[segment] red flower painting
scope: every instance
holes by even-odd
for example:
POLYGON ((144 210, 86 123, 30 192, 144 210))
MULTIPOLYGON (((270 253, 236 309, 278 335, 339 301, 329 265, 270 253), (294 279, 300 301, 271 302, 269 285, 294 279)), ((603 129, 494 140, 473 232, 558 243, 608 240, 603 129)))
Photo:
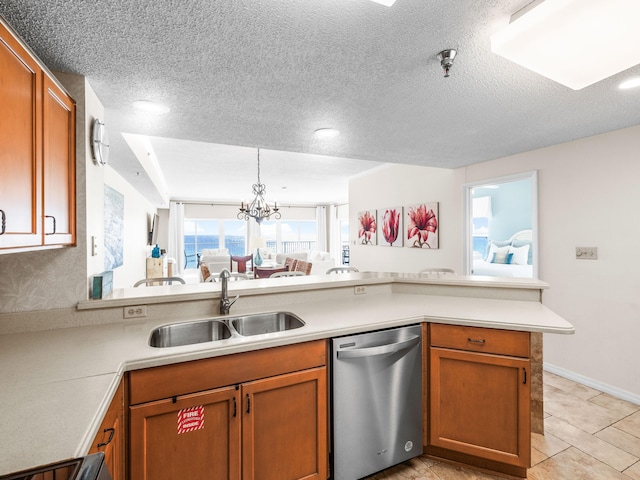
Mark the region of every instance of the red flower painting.
POLYGON ((369 211, 359 213, 359 225, 358 237, 363 245, 375 245, 377 227, 375 215, 375 210, 373 213, 369 211))
POLYGON ((418 248, 438 248, 438 237, 437 233, 438 225, 438 220, 437 218, 438 206, 437 202, 432 204, 423 204, 413 207, 409 207, 408 216, 409 221, 407 231, 407 239, 414 242, 408 246, 418 248))
POLYGON ((383 218, 382 232, 385 240, 390 246, 393 246, 393 243, 397 241, 400 233, 400 217, 401 215, 399 211, 395 209, 386 209, 383 218))

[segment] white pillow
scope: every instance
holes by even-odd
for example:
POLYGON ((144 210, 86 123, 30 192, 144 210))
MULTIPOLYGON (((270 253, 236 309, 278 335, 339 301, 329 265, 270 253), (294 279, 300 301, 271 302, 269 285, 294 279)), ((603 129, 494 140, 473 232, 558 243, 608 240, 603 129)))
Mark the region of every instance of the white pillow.
POLYGON ((499 247, 492 243, 491 242, 489 251, 487 257, 487 261, 491 263, 505 263, 506 256, 508 255, 510 246, 508 245, 503 247, 499 247))
POLYGON ((510 246, 508 252, 514 255, 512 255, 511 263, 521 265, 527 265, 528 261, 528 256, 530 245, 525 245, 520 247, 516 247, 510 246))

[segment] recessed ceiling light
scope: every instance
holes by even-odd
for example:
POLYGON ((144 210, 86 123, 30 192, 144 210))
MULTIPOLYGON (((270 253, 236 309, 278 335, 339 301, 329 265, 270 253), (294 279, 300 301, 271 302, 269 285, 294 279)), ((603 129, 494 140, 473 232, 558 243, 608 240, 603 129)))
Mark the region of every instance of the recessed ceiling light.
POLYGON ((155 102, 142 100, 133 102, 133 106, 137 109, 143 111, 147 113, 158 114, 165 114, 169 112, 170 108, 162 104, 155 102))
POLYGON ((318 138, 333 138, 339 135, 340 132, 336 129, 330 128, 321 128, 316 130, 315 129, 314 135, 318 138))
POLYGON ((638 24, 640 16, 640 3, 636 0, 536 0, 512 16, 509 25, 491 37, 491 49, 494 53, 572 89, 579 90, 602 80, 640 63, 640 43, 637 38, 638 24))
POLYGON ((384 5, 388 7, 392 6, 395 2, 397 0, 371 0, 373 1, 380 4, 384 5))
POLYGON ((638 87, 640 86, 640 77, 635 77, 627 80, 623 82, 619 85, 619 89, 629 89, 633 88, 638 87))

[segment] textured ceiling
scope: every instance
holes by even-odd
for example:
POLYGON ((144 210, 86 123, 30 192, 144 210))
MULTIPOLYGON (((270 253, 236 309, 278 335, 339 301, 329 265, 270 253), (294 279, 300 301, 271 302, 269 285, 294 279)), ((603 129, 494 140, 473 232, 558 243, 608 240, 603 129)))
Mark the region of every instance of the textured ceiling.
MULTIPOLYGON (((622 79, 640 74, 639 66, 579 91, 571 90, 490 53, 490 36, 529 0, 398 0, 391 8, 366 0, 105 0, 98 2, 59 0, 15 0, 0 3, 0 12, 50 69, 85 75, 105 107, 105 119, 112 139, 111 165, 158 205, 163 200, 120 133, 151 136, 152 147, 164 172, 167 197, 184 199, 186 179, 189 197, 217 200, 217 189, 196 193, 206 171, 223 183, 227 171, 245 171, 246 192, 255 178, 255 147, 265 148, 262 177, 271 192, 282 188, 269 172, 268 162, 295 161, 287 152, 314 154, 300 159, 298 165, 310 164, 303 181, 327 181, 317 155, 327 155, 330 174, 353 175, 375 165, 365 161, 401 163, 453 168, 638 124, 640 120, 640 91, 616 89, 622 79), (169 114, 152 118, 136 115, 131 102, 142 99, 159 101, 172 108, 169 114), (450 78, 444 78, 435 56, 446 47, 459 50, 450 78), (315 141, 311 132, 320 127, 336 127, 342 134, 331 141, 315 141), (181 175, 170 169, 171 157, 177 158, 181 175), (220 154, 237 161, 218 166, 220 154), (233 152, 222 145, 253 147, 233 152), (345 174, 340 171, 343 163, 350 166, 345 174)), ((310 189, 293 203, 317 202, 310 189)))

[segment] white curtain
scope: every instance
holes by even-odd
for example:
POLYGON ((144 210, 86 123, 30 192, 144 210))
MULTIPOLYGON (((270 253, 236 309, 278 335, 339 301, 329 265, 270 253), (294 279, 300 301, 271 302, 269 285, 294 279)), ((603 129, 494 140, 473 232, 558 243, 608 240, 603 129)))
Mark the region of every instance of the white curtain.
POLYGON ((169 258, 174 258, 176 262, 175 266, 174 273, 183 273, 184 271, 185 256, 184 247, 184 203, 170 202, 169 215, 168 244, 168 248, 167 253, 169 258))
POLYGON ((330 248, 329 250, 331 258, 335 258, 337 266, 342 264, 342 259, 341 257, 342 253, 341 240, 340 223, 337 217, 337 205, 330 205, 330 212, 329 219, 330 221, 329 225, 330 239, 330 248))
POLYGON ((246 254, 257 253, 254 251, 252 251, 250 247, 251 239, 255 237, 259 237, 261 232, 259 224, 254 219, 250 218, 247 222, 247 227, 246 250, 246 254))
POLYGON ((326 206, 317 206, 316 209, 317 233, 317 250, 321 252, 327 251, 327 223, 326 206))

